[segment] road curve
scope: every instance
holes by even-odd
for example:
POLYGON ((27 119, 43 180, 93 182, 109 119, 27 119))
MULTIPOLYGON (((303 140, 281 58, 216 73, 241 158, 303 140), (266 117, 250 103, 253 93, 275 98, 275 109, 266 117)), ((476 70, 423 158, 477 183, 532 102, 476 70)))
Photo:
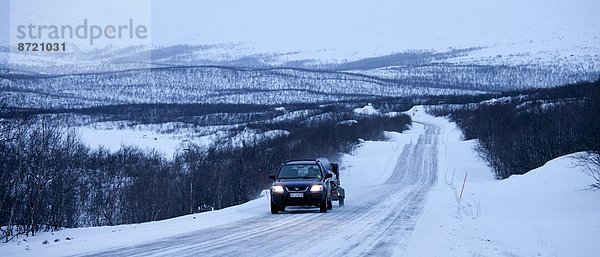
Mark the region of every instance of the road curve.
POLYGON ((267 215, 200 230, 190 233, 143 244, 84 254, 83 256, 289 256, 301 254, 305 256, 390 256, 402 253, 422 211, 428 191, 435 184, 437 177, 437 160, 440 126, 423 122, 414 122, 425 127, 417 142, 405 145, 392 174, 385 183, 360 196, 349 194, 347 205, 341 209, 336 207, 330 213, 319 213, 313 210, 294 210, 278 215, 267 215))

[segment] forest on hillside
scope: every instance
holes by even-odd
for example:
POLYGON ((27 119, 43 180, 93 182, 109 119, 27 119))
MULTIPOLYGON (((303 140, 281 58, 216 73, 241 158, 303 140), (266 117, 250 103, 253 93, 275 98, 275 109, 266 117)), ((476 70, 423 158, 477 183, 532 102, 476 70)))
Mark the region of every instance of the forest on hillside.
MULTIPOLYGON (((447 116, 462 129, 465 139, 478 139, 478 151, 494 170, 497 177, 503 179, 515 174, 523 174, 530 170, 536 168, 557 157, 577 152, 587 151, 591 153, 588 161, 598 160, 600 152, 600 81, 589 83, 581 83, 554 88, 516 91, 507 92, 489 100, 478 102, 471 102, 468 98, 460 104, 448 104, 429 107, 429 112, 439 116, 447 116)), ((600 180, 600 170, 596 169, 595 175, 596 180, 600 180)), ((600 167, 600 161, 595 164, 600 167)))

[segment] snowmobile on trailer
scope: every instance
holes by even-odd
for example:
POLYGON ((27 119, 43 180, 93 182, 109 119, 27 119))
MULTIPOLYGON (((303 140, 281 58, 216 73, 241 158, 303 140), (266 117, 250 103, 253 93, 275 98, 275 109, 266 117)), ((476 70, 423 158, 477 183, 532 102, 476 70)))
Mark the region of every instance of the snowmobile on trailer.
POLYGON ((332 201, 338 201, 338 203, 340 207, 344 206, 345 202, 345 189, 341 186, 339 170, 339 165, 336 163, 331 163, 331 171, 335 176, 331 179, 331 183, 332 191, 331 190, 332 201))

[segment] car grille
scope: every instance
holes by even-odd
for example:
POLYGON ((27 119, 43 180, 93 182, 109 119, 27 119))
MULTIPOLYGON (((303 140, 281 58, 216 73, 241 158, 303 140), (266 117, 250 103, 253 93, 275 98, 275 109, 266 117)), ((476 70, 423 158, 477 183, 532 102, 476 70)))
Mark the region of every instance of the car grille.
POLYGON ((296 186, 298 187, 293 186, 289 186, 285 188, 288 190, 286 191, 293 192, 304 192, 306 191, 308 187, 306 186, 296 186))

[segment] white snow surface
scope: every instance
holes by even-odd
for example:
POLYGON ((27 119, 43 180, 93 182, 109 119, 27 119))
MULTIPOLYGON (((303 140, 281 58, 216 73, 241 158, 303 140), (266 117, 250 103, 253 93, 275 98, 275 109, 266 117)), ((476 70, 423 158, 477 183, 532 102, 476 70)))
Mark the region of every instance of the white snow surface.
MULTIPOLYGON (((598 252, 597 237, 600 232, 600 199, 595 191, 583 190, 593 181, 572 165, 570 156, 560 157, 522 176, 514 176, 502 181, 494 180, 490 169, 477 155, 473 149, 476 141, 462 141, 462 135, 455 125, 442 118, 435 118, 425 114, 424 107, 416 107, 407 112, 416 121, 410 130, 401 133, 387 132, 387 141, 365 141, 350 155, 344 155, 341 160, 342 181, 348 193, 347 206, 323 215, 333 215, 361 202, 361 194, 383 185, 391 176, 404 146, 418 140, 425 127, 418 122, 440 125, 441 130, 438 160, 437 182, 427 196, 423 210, 406 245, 396 245, 391 255, 398 256, 593 256, 598 252), (464 177, 468 171, 467 180, 462 198, 458 200, 464 177)), ((215 211, 184 216, 162 221, 128 225, 70 229, 41 233, 34 237, 22 238, 0 245, 0 256, 60 256, 87 253, 167 239, 208 228, 242 221, 249 218, 253 220, 270 216, 268 200, 265 196, 241 205, 215 211), (50 243, 42 244, 46 239, 50 243)), ((330 236, 331 244, 343 243, 345 239, 330 236)), ((291 216, 300 218, 319 214, 305 213, 291 216)), ((349 226, 343 229, 360 231, 361 226, 349 226)))
POLYGON ((149 130, 121 129, 99 129, 88 127, 79 127, 77 130, 85 143, 92 148, 103 147, 115 153, 124 146, 128 146, 137 147, 143 150, 156 150, 168 158, 173 157, 176 152, 186 147, 188 143, 193 143, 199 145, 209 145, 212 141, 212 135, 197 137, 190 134, 178 134, 176 133, 164 134, 149 130))
POLYGON ((353 111, 358 114, 371 115, 378 114, 379 112, 371 105, 373 104, 367 104, 367 105, 361 108, 355 108, 353 111))

